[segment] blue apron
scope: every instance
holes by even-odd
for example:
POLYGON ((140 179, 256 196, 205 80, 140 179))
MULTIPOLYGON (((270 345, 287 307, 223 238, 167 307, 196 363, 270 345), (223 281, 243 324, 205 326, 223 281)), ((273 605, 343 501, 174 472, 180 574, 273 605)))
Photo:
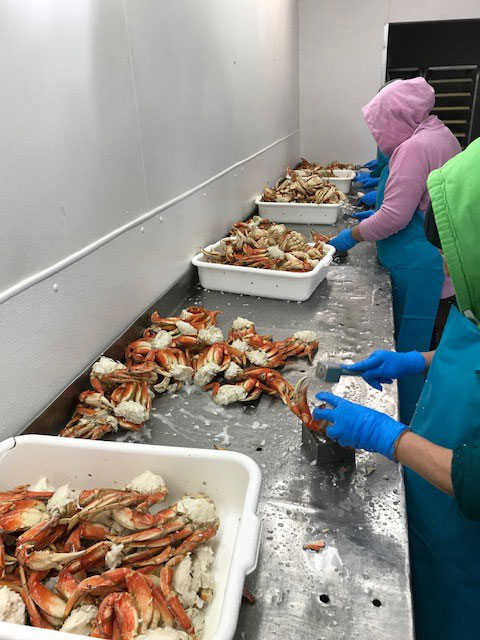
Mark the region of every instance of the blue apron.
MULTIPOLYGON (((383 266, 389 270, 392 283, 396 349, 403 352, 414 350, 425 352, 429 350, 444 279, 441 257, 438 250, 429 243, 425 235, 423 226, 424 214, 421 210, 417 209, 407 227, 389 237, 377 242, 377 255, 383 266)), ((423 374, 400 379, 398 383, 401 421, 406 424, 410 423, 424 383, 423 374)), ((377 192, 377 203, 378 209, 383 202, 385 187, 388 177, 388 165, 382 172, 377 192)))
MULTIPOLYGON (((480 523, 464 518, 460 513, 455 499, 437 489, 411 470, 404 469, 407 499, 412 580, 417 640, 478 640, 480 636, 480 523)), ((464 443, 480 444, 480 329, 453 307, 431 367, 411 425, 412 431, 441 446, 452 449, 464 443)))

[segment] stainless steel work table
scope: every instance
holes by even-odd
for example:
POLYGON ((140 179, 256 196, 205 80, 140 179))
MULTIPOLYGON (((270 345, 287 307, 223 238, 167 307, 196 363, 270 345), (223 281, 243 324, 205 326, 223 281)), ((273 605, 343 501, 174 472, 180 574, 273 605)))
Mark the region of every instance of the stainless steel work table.
MULTIPOLYGON (((265 395, 256 403, 218 407, 208 394, 193 386, 174 394, 157 395, 148 425, 132 437, 130 432, 117 433, 117 439, 167 445, 212 448, 214 444, 247 454, 261 466, 263 481, 258 513, 264 524, 257 570, 246 579, 246 588, 256 596, 254 606, 243 602, 236 635, 239 640, 272 639, 339 640, 343 639, 406 640, 413 637, 404 492, 400 468, 377 455, 358 453, 355 465, 314 466, 301 448, 301 422, 276 398, 265 395), (304 551, 302 544, 320 538, 327 543, 322 552, 304 551)), ((319 354, 324 358, 350 360, 368 355, 374 348, 393 348, 393 327, 390 288, 387 274, 377 263, 373 245, 365 243, 354 248, 343 262, 333 264, 326 279, 307 302, 299 303, 206 291, 198 285, 161 299, 154 306, 163 314, 175 314, 192 303, 222 311, 217 324, 227 333, 232 321, 239 315, 253 320, 259 333, 272 334, 280 340, 301 329, 314 329, 319 337, 319 354)), ((396 388, 390 385, 383 394, 371 389, 361 379, 345 378, 330 390, 396 416, 396 388)), ((293 382, 314 369, 304 360, 298 360, 284 370, 284 376, 293 382)), ((328 386, 312 379, 309 395, 328 386)), ((38 420, 28 431, 44 431, 38 420)), ((332 227, 316 227, 320 231, 332 233, 332 227)), ((349 225, 342 220, 336 228, 349 225)), ((307 226, 296 227, 306 233, 307 226)))

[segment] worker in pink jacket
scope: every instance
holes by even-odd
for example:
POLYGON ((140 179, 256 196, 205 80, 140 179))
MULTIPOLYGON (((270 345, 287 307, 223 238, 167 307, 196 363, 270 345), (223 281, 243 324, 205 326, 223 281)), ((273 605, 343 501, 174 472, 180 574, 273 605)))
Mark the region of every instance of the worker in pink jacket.
MULTIPOLYGON (((381 152, 389 157, 389 171, 380 208, 353 228, 346 229, 329 242, 339 250, 349 250, 362 241, 376 241, 379 260, 390 272, 392 284, 396 346, 398 351, 431 350, 432 339, 441 297, 447 302, 440 308, 445 318, 454 294, 450 279, 444 276, 440 256, 426 239, 423 227, 424 213, 430 201, 426 185, 428 174, 462 150, 457 139, 438 117, 430 114, 435 102, 434 90, 422 76, 408 80, 398 80, 386 85, 362 110, 367 124, 381 152)), ((399 383, 401 421, 408 424, 412 418, 423 384, 423 375, 399 383)))

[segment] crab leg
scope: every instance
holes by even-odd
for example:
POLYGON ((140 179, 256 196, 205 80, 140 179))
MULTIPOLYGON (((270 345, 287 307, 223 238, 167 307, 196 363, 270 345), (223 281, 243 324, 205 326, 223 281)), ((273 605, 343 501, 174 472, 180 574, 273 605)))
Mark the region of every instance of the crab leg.
POLYGON ((160 583, 162 592, 168 607, 171 611, 180 627, 188 634, 192 640, 195 638, 193 624, 182 605, 178 596, 172 587, 173 576, 174 574, 173 567, 183 560, 183 556, 179 556, 174 558, 166 565, 161 569, 160 576, 160 583))
POLYGON ((33 571, 29 577, 27 583, 29 592, 35 604, 47 614, 61 620, 65 619, 65 601, 51 592, 51 591, 44 586, 41 581, 48 575, 49 571, 33 571))
POLYGON ((118 593, 111 593, 104 598, 101 603, 94 621, 90 635, 91 637, 102 638, 105 640, 110 640, 113 635, 114 609, 114 604, 119 595, 118 593))
POLYGON ((166 524, 165 526, 156 528, 148 529, 124 536, 109 536, 112 540, 119 544, 131 544, 135 546, 144 546, 144 543, 152 540, 156 540, 181 529, 187 524, 187 520, 184 518, 180 518, 166 524))
POLYGON ((154 612, 152 591, 148 582, 142 574, 132 571, 126 578, 127 588, 133 602, 135 609, 138 613, 138 618, 139 622, 138 633, 143 635, 150 627, 154 612))
POLYGON ((308 377, 302 377, 297 383, 295 387, 293 396, 291 401, 288 405, 292 412, 299 417, 305 426, 311 430, 321 433, 325 433, 328 422, 325 420, 318 421, 314 420, 307 399, 308 377))
POLYGON ((139 622, 139 617, 136 609, 134 605, 133 597, 128 593, 120 593, 114 602, 114 610, 120 633, 121 640, 132 640, 137 634, 137 630, 139 622))
MULTIPOLYGON (((39 628, 52 629, 52 625, 44 618, 38 610, 35 603, 32 598, 29 591, 23 567, 20 567, 19 572, 22 586, 21 590, 15 589, 19 592, 23 599, 29 615, 30 623, 34 626, 39 628)), ((15 588, 12 585, 11 588, 15 588)))

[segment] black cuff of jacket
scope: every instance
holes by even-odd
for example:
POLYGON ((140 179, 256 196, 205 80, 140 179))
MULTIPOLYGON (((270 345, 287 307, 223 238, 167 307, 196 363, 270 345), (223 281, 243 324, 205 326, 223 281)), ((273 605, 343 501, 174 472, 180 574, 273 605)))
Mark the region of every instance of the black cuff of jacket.
POLYGON ((454 492, 460 511, 464 517, 473 520, 480 521, 480 446, 469 444, 464 444, 453 450, 451 475, 454 492))

